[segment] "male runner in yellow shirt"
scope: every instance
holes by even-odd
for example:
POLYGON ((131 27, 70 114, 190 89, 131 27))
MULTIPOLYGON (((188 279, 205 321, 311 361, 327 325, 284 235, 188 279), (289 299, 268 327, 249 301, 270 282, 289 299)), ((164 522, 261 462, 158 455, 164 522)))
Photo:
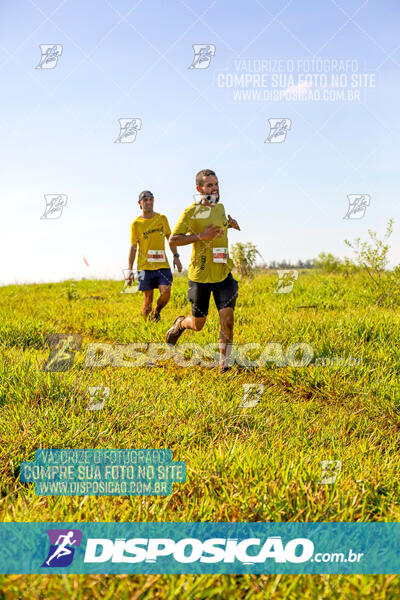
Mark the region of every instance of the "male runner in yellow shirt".
MULTIPOLYGON (((127 278, 130 286, 134 280, 134 275, 132 269, 135 259, 138 244, 139 248, 137 265, 138 273, 139 291, 143 291, 144 296, 142 310, 144 321, 151 312, 151 320, 159 321, 161 311, 169 301, 172 282, 172 275, 165 252, 165 238, 169 238, 171 233, 167 217, 153 211, 154 197, 150 191, 144 191, 140 193, 138 202, 142 210, 142 214, 131 225, 131 246, 129 256, 129 273, 127 278), (155 308, 152 312, 153 294, 155 288, 159 288, 160 294, 155 308)), ((174 257, 173 264, 181 273, 182 267, 175 245, 170 246, 174 257)))
POLYGON ((234 309, 238 292, 238 283, 232 276, 233 261, 229 258, 227 228, 240 229, 237 223, 230 215, 226 218, 224 206, 219 203, 219 185, 215 172, 205 168, 196 175, 196 186, 201 198, 200 203, 194 203, 184 211, 173 231, 169 243, 174 246, 193 244, 191 260, 188 272, 189 282, 188 297, 192 306, 192 316, 179 316, 166 334, 166 342, 174 346, 185 329, 200 331, 205 324, 208 312, 211 293, 213 293, 215 303, 219 312, 220 322, 219 348, 220 352, 220 369, 222 373, 227 371, 233 336, 234 309))

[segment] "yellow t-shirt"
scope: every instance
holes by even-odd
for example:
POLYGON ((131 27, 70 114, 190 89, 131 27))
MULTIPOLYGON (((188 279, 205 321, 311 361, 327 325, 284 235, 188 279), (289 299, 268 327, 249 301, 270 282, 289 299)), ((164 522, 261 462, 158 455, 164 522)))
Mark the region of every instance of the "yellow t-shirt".
POLYGON ((139 215, 131 225, 131 245, 138 244, 139 248, 137 263, 137 270, 154 270, 166 268, 170 268, 166 255, 165 248, 165 236, 169 236, 171 232, 166 216, 156 213, 153 218, 146 219, 139 215))
POLYGON ((218 203, 214 206, 210 207, 199 204, 193 204, 183 212, 171 235, 188 234, 199 234, 210 224, 222 227, 224 230, 223 236, 207 241, 197 241, 193 243, 193 247, 190 265, 188 271, 188 276, 190 280, 203 283, 214 283, 222 281, 225 279, 234 266, 232 261, 229 257, 227 229, 228 229, 228 221, 225 214, 225 210, 222 204, 218 203))

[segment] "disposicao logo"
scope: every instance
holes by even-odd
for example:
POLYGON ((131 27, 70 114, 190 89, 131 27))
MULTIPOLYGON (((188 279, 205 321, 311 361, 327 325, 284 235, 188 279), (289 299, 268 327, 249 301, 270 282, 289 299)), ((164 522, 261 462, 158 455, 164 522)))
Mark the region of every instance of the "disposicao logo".
POLYGON ((203 541, 195 538, 185 538, 176 542, 172 539, 166 538, 134 538, 130 539, 122 538, 113 540, 105 538, 90 538, 87 542, 84 560, 85 563, 104 563, 112 560, 113 563, 156 563, 158 558, 172 556, 177 563, 193 563, 197 561, 201 563, 232 563, 236 560, 246 564, 263 563, 269 558, 274 559, 276 563, 304 563, 312 557, 314 550, 314 545, 312 541, 306 538, 296 538, 289 541, 284 547, 280 536, 272 536, 267 538, 263 545, 260 538, 248 538, 243 540, 222 538, 210 538, 203 541), (250 547, 254 547, 251 555, 247 552, 250 547), (258 555, 253 553, 259 549, 258 555))

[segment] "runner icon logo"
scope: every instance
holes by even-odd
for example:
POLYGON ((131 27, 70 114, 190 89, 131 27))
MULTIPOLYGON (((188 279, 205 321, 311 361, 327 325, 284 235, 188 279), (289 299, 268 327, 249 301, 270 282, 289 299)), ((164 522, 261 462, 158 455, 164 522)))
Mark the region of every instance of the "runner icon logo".
POLYGON ((295 281, 297 280, 299 275, 297 270, 277 270, 278 275, 279 279, 274 293, 290 293, 293 289, 295 281))
POLYGON ((349 204, 348 211, 342 219, 360 219, 364 217, 366 209, 370 204, 371 195, 366 194, 349 194, 347 196, 349 204))
POLYGON ((208 68, 211 61, 212 56, 214 56, 216 48, 214 44, 193 44, 194 56, 192 63, 189 67, 189 69, 203 69, 208 68))
POLYGON ((269 127, 270 129, 268 137, 265 139, 264 143, 281 143, 285 141, 287 133, 291 128, 291 119, 284 118, 280 119, 274 118, 272 119, 268 119, 269 127))
POLYGON ((259 399, 262 395, 264 391, 264 384, 242 384, 243 392, 243 398, 242 402, 240 406, 244 408, 250 408, 255 407, 259 403, 259 399))
POLYGON ((58 58, 62 55, 63 46, 59 44, 40 44, 41 58, 38 65, 34 68, 39 69, 52 69, 56 67, 58 62, 58 58))
POLYGON ((58 219, 61 217, 63 210, 67 203, 68 197, 64 194, 45 194, 44 196, 46 204, 45 210, 43 214, 40 218, 43 219, 58 219))
POLYGON ((80 349, 82 344, 82 336, 78 334, 49 334, 47 337, 47 342, 50 348, 50 353, 47 361, 43 368, 43 371, 62 372, 68 371, 72 366, 74 361, 75 351, 80 349))
POLYGON ((50 542, 50 548, 47 556, 41 567, 47 568, 62 567, 68 567, 72 562, 74 557, 75 549, 73 546, 78 547, 80 546, 82 538, 82 531, 75 529, 55 529, 46 531, 50 542))
POLYGON ((120 127, 120 131, 115 143, 132 143, 136 140, 137 131, 141 129, 142 124, 142 120, 139 118, 120 118, 119 121, 120 127))

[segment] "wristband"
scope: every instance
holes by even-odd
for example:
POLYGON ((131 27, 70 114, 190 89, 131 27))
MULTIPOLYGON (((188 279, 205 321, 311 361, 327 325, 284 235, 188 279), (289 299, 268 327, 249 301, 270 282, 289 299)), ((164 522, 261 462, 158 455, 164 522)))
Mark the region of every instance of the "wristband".
POLYGON ((176 253, 172 255, 176 258, 179 258, 180 255, 177 253, 176 253))

